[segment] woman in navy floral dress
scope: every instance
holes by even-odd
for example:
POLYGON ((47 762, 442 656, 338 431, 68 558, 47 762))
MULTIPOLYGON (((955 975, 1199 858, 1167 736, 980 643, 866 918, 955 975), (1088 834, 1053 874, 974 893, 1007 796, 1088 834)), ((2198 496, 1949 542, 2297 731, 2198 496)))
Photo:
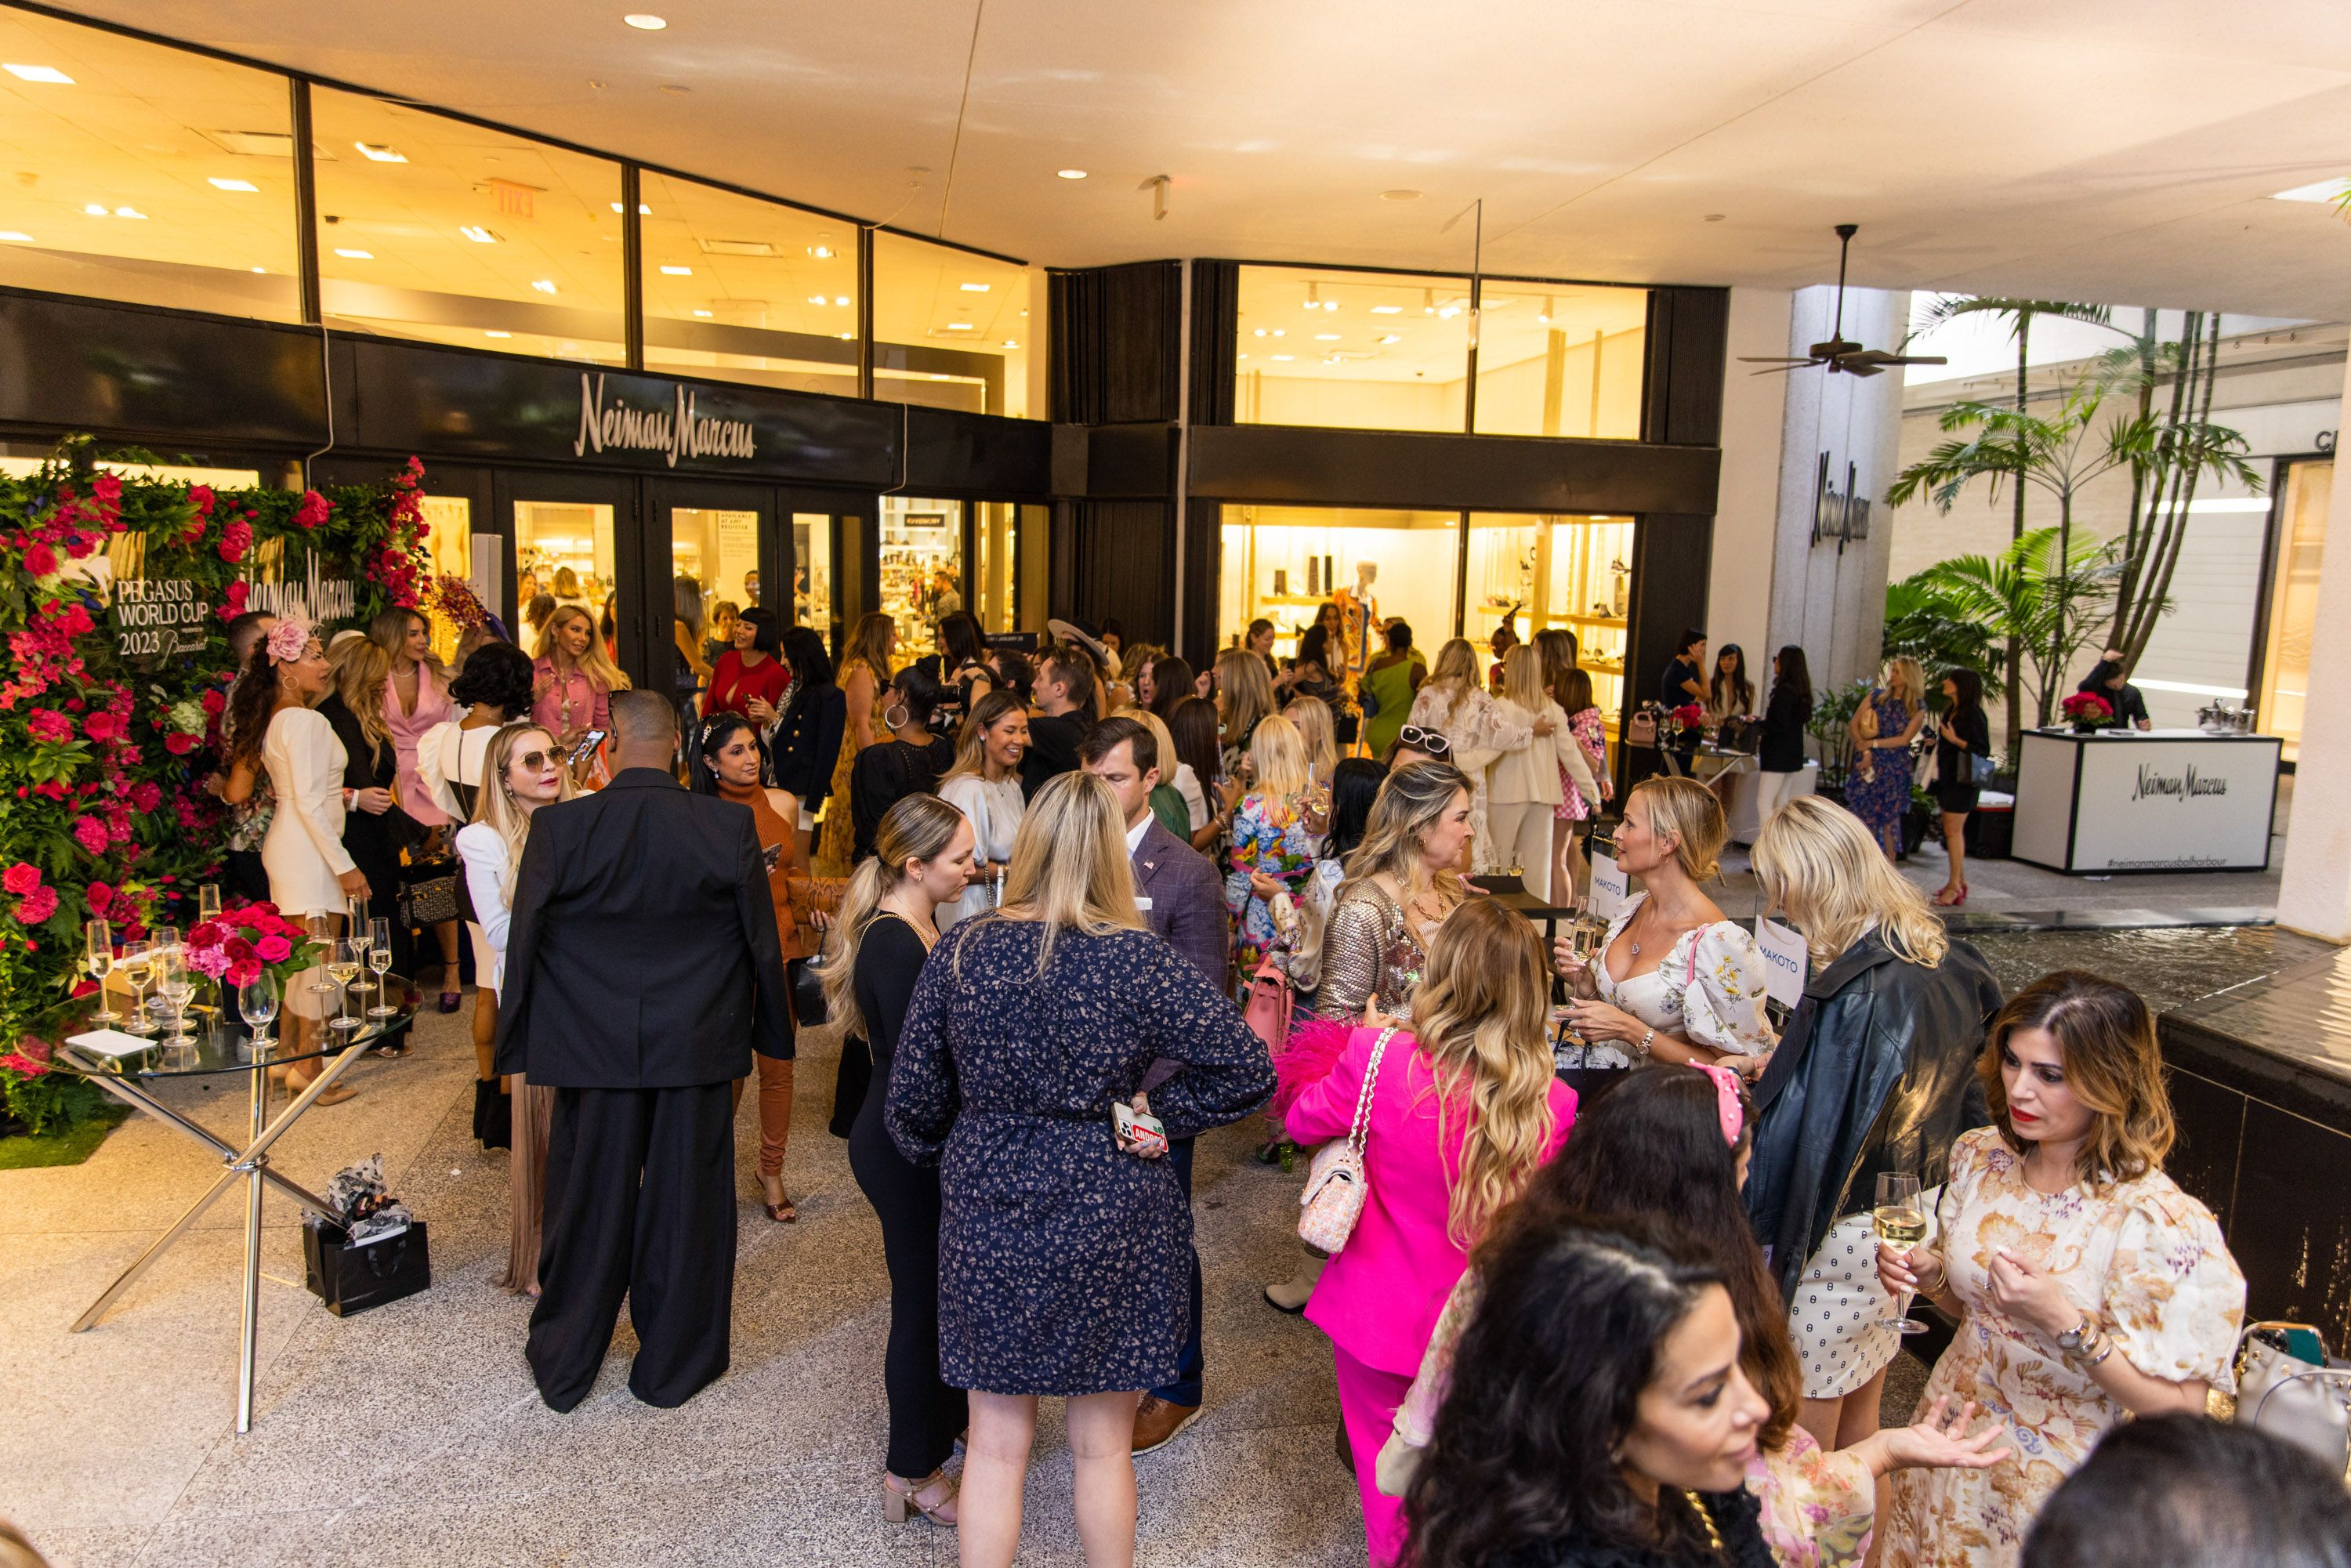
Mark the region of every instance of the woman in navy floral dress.
POLYGON ((1009 1564, 1017 1549, 1025 1473, 1038 1396, 1066 1396, 1079 1530, 1092 1560, 1132 1549, 1135 1504, 1130 1445, 1140 1391, 1172 1382, 1187 1330, 1192 1219, 1171 1166, 1124 1146, 1113 1131, 1113 1102, 1144 1100, 1175 1139, 1241 1119, 1266 1103, 1275 1082, 1267 1051, 1230 1002, 1187 961, 1146 930, 1136 908, 1121 811, 1108 787, 1088 774, 1057 776, 1031 801, 1017 837, 1000 912, 961 924, 934 951, 910 1002, 891 1071, 884 1122, 908 1159, 941 1165, 939 1357, 946 1382, 969 1390, 973 1419, 959 1501, 963 1562, 1009 1564))
POLYGON ((1854 763, 1844 789, 1844 804, 1865 825, 1890 860, 1898 857, 1902 845, 1902 825, 1910 802, 1915 758, 1909 748, 1926 717, 1923 675, 1916 660, 1904 657, 1887 662, 1881 685, 1868 695, 1850 727, 1855 746, 1854 763), (1864 723, 1864 711, 1876 721, 1864 723))

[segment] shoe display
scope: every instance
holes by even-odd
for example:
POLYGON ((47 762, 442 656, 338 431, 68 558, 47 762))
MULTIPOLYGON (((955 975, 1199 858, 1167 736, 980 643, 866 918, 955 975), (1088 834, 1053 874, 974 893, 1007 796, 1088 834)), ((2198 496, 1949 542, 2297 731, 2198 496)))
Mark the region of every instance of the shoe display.
POLYGON ((1137 1408, 1133 1453, 1138 1456, 1156 1450, 1172 1441, 1202 1415, 1200 1406, 1179 1406, 1146 1393, 1137 1408))

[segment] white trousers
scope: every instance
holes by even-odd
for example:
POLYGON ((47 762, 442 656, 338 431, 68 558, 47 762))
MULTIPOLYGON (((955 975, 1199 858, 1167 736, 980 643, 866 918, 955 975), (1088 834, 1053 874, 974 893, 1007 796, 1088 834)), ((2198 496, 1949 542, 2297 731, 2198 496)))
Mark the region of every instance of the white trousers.
POLYGON ((1762 771, 1757 774, 1756 804, 1758 834, 1771 816, 1792 794, 1796 784, 1802 776, 1801 771, 1792 770, 1785 772, 1762 771))

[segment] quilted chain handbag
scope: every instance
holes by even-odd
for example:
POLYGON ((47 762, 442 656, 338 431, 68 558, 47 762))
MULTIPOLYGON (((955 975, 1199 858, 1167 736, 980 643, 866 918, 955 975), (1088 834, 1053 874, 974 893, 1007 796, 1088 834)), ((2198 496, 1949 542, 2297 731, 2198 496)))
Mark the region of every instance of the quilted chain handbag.
POLYGON ((1308 1245, 1334 1255, 1342 1249, 1359 1219, 1369 1194, 1364 1155, 1377 1077, 1385 1049, 1398 1028, 1392 1025, 1383 1031, 1372 1048, 1349 1136, 1326 1145, 1314 1155, 1301 1199, 1301 1239, 1308 1245))

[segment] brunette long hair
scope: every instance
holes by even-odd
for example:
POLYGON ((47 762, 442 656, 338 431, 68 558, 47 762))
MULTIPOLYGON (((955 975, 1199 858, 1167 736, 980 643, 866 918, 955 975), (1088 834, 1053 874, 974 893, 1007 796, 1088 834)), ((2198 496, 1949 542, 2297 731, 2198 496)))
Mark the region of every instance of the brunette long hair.
POLYGON ((2041 1029, 2057 1040, 2065 1086, 2092 1114, 2091 1128, 2077 1155, 2077 1176, 2095 1187, 2159 1171, 2177 1134, 2152 1016, 2142 998, 2125 986, 2083 971, 2060 969, 2024 988, 1994 1015, 1979 1069, 1995 1127, 2007 1146, 2022 1154, 2027 1145, 2011 1124, 2001 1060, 2011 1036, 2025 1029, 2041 1029))
POLYGON ((278 676, 266 637, 256 639, 230 694, 223 721, 227 746, 225 760, 231 766, 243 764, 258 771, 269 721, 277 700, 278 676))

